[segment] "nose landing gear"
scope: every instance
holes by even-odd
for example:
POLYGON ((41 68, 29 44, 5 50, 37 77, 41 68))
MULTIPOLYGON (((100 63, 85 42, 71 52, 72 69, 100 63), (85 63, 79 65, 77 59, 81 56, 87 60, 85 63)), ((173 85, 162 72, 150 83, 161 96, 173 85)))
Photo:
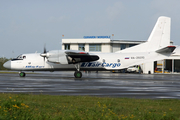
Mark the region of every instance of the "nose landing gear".
POLYGON ((26 76, 25 72, 19 72, 19 76, 21 77, 25 77, 26 76))

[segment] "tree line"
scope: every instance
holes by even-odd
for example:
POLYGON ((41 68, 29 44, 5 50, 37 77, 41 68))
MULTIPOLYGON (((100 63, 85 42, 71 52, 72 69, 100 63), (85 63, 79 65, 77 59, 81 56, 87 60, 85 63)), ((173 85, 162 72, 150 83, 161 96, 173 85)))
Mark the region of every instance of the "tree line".
POLYGON ((3 64, 9 60, 11 60, 5 57, 1 57, 0 60, 0 70, 7 70, 7 69, 3 67, 3 64))

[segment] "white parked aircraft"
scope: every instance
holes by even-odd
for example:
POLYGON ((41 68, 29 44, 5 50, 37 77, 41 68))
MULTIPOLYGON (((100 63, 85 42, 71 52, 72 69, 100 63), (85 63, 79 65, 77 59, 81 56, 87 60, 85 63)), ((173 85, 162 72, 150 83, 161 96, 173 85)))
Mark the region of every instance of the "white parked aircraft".
POLYGON ((77 78, 81 78, 83 74, 79 71, 82 70, 100 71, 105 70, 118 70, 127 68, 131 66, 138 65, 149 62, 154 61, 161 60, 169 56, 171 53, 175 48, 175 46, 170 46, 170 24, 171 20, 169 17, 165 17, 161 16, 163 17, 159 17, 151 34, 147 41, 147 42, 137 45, 133 47, 122 50, 115 53, 99 53, 95 54, 82 51, 68 50, 54 50, 47 52, 45 48, 43 53, 22 54, 16 58, 9 61, 4 64, 4 67, 10 69, 20 71, 20 76, 23 77, 25 76, 25 73, 21 71, 75 71, 74 76, 77 78))

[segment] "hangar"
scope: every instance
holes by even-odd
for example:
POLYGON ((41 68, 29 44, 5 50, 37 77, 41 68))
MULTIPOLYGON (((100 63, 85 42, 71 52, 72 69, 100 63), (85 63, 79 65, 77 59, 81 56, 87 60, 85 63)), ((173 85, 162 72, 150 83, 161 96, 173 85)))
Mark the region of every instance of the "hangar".
POLYGON ((177 47, 168 58, 158 61, 155 61, 154 64, 154 72, 157 73, 174 73, 172 74, 180 73, 180 47, 177 47))
MULTIPOLYGON (((96 53, 100 52, 107 53, 111 53, 131 47, 146 42, 146 41, 142 40, 136 41, 138 40, 126 40, 120 39, 122 40, 115 40, 110 38, 112 37, 108 36, 84 36, 83 38, 77 39, 62 39, 62 50, 80 50, 88 52, 96 53)), ((143 71, 143 73, 180 73, 180 47, 177 47, 170 57, 157 61, 153 61, 149 63, 143 64, 141 64, 141 67, 143 71)), ((173 45, 173 43, 171 40, 170 45, 173 45)))

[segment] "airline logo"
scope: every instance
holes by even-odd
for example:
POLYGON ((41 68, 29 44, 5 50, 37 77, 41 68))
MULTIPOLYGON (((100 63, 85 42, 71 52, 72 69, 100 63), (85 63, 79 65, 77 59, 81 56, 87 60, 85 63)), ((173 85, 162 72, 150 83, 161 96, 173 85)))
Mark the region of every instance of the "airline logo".
POLYGON ((103 62, 105 63, 95 62, 84 62, 86 63, 82 63, 81 66, 82 67, 110 67, 114 68, 122 66, 121 65, 121 63, 109 63, 103 62))
POLYGON ((24 67, 26 68, 44 68, 44 66, 34 66, 29 65, 29 66, 24 67))
POLYGON ((129 57, 125 57, 125 59, 129 59, 129 57))

